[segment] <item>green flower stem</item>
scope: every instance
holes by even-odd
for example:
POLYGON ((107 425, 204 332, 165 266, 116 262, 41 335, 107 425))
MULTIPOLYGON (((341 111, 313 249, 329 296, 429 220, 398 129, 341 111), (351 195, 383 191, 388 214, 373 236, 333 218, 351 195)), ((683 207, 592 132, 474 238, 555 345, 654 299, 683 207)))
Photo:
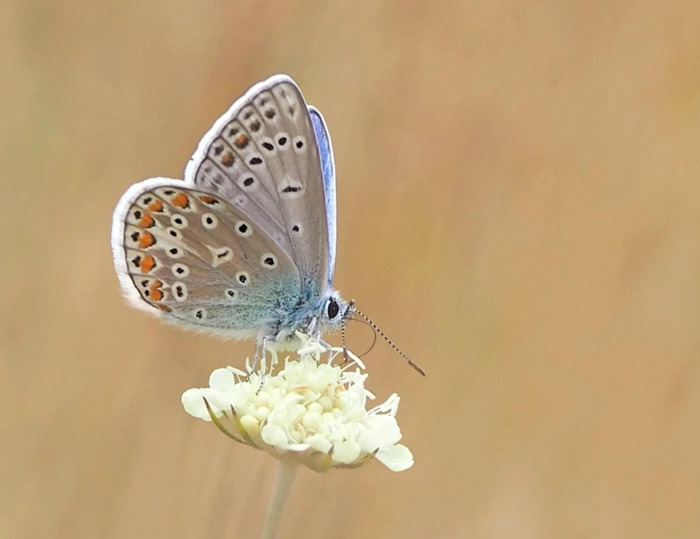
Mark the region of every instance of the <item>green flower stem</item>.
POLYGON ((279 461, 279 467, 277 480, 274 492, 267 509, 264 526, 261 537, 263 539, 274 539, 278 531, 282 513, 289 493, 296 474, 297 467, 297 463, 290 459, 281 458, 279 461))

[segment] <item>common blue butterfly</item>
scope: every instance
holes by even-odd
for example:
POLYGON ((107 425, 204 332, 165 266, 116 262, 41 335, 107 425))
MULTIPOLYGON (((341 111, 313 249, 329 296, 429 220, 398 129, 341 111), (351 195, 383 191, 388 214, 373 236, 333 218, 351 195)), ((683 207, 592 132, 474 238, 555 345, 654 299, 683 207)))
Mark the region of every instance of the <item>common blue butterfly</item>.
POLYGON ((177 325, 236 338, 254 338, 260 342, 284 347, 292 345, 297 330, 314 335, 340 327, 354 310, 332 287, 336 248, 336 206, 334 161, 330 138, 323 118, 317 109, 307 105, 297 84, 287 75, 275 75, 249 89, 206 133, 186 167, 183 180, 153 177, 131 186, 121 198, 114 213, 111 240, 115 266, 124 294, 133 305, 177 325))

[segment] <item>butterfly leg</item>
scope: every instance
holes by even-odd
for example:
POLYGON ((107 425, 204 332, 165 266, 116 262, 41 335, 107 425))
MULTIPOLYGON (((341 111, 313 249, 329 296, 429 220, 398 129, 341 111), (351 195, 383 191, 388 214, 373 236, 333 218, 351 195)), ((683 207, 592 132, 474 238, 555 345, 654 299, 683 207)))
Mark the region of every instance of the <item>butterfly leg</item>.
MULTIPOLYGON (((263 337, 261 341, 256 342, 256 348, 252 371, 250 372, 254 372, 259 364, 264 367, 265 365, 264 359, 265 359, 267 347, 267 337, 263 337)), ((262 389, 265 379, 266 373, 266 369, 261 367, 258 388, 256 394, 262 389)))
POLYGON ((352 319, 352 314, 355 309, 354 307, 355 301, 353 298, 348 304, 342 320, 341 329, 342 345, 344 361, 344 364, 350 361, 348 353, 347 345, 346 332, 346 319, 352 319))
POLYGON ((254 357, 253 364, 251 368, 251 373, 255 371, 260 363, 262 359, 264 359, 266 351, 267 342, 267 338, 263 336, 262 340, 256 340, 256 344, 254 357))

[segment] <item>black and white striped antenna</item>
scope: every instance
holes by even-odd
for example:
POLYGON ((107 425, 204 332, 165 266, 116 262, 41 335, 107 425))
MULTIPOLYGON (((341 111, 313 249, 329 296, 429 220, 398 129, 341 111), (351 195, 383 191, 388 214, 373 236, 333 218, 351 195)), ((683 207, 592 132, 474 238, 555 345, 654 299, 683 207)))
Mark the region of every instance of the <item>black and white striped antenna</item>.
MULTIPOLYGON (((402 351, 396 346, 392 340, 388 338, 384 332, 365 314, 355 307, 354 300, 350 302, 349 308, 354 312, 355 312, 375 331, 375 339, 377 333, 389 344, 391 348, 413 368, 423 376, 427 376, 425 370, 412 360, 402 351)), ((343 346, 345 350, 345 333, 343 327, 343 346)))

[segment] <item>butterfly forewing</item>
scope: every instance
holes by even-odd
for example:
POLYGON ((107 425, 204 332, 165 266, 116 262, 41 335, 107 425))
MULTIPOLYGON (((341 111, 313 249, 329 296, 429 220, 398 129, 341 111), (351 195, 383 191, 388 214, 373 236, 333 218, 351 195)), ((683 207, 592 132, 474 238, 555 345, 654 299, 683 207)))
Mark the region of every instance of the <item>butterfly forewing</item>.
POLYGON ((322 170, 325 199, 325 205, 327 221, 328 239, 328 285, 330 286, 332 281, 335 265, 337 234, 335 171, 334 159, 331 141, 324 119, 318 110, 310 105, 309 109, 318 147, 322 170))
POLYGON ((329 281, 330 249, 323 170, 310 113, 301 92, 292 80, 284 76, 276 76, 254 87, 223 116, 205 136, 187 168, 185 178, 198 188, 223 198, 260 226, 292 259, 313 296, 319 297, 325 293, 329 281))
POLYGON ((123 266, 130 282, 123 285, 136 287, 141 300, 166 318, 182 325, 221 332, 236 337, 254 336, 270 322, 271 313, 292 308, 299 299, 300 276, 294 262, 285 250, 245 213, 220 196, 184 187, 184 182, 157 179, 144 181, 126 195, 122 245, 123 266))

